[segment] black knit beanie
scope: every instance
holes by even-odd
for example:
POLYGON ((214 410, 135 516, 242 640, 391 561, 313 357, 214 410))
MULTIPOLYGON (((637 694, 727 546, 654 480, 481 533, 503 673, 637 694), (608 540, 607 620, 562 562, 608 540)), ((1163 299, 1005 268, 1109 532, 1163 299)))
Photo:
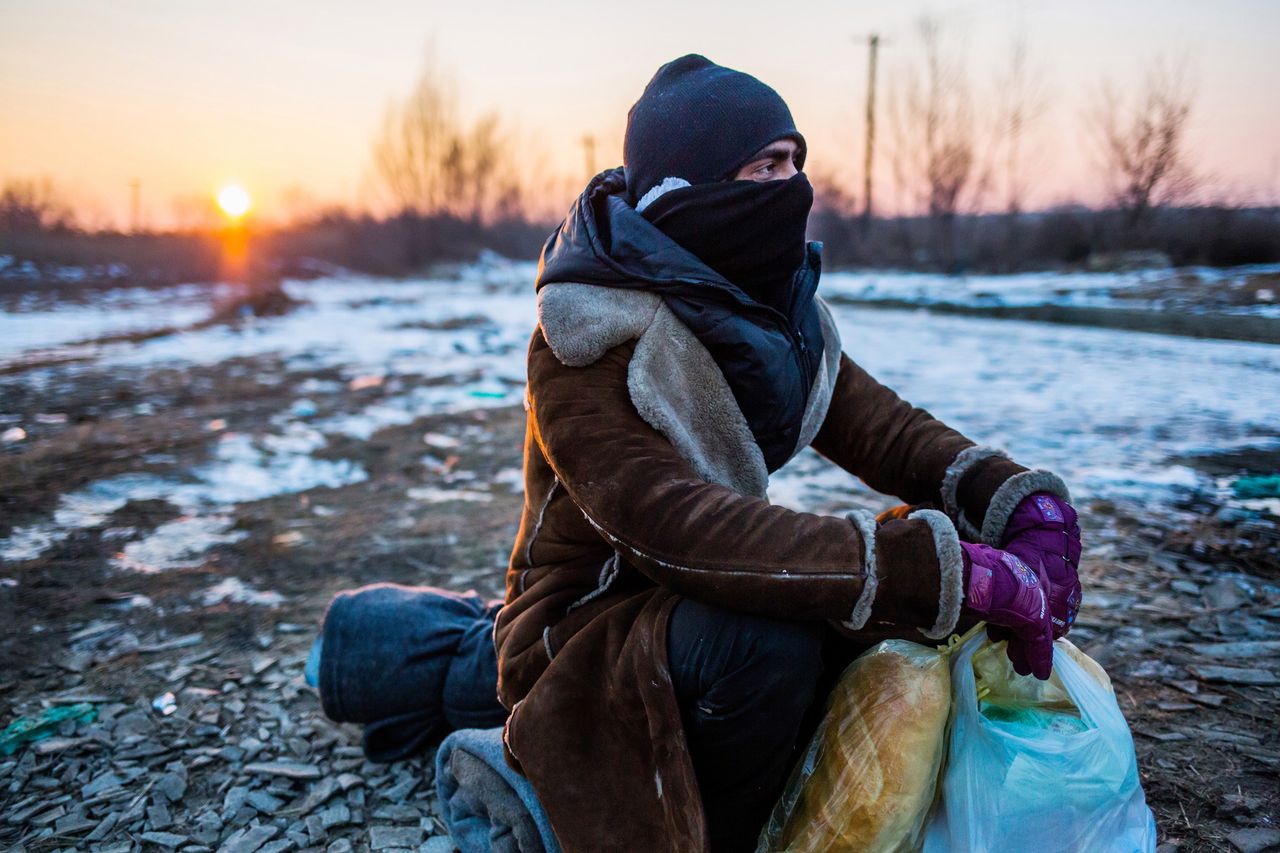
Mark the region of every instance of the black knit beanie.
POLYGON ((689 54, 661 66, 629 112, 624 144, 624 163, 628 194, 633 204, 668 177, 697 185, 729 179, 758 150, 781 138, 793 138, 798 142, 797 169, 803 165, 805 144, 784 101, 774 90, 751 75, 717 65, 701 55, 689 54))

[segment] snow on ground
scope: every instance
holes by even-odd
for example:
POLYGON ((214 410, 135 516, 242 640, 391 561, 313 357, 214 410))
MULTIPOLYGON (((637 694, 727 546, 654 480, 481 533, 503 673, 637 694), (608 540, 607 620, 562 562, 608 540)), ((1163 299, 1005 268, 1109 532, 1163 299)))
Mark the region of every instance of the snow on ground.
MULTIPOLYGON (((381 387, 388 392, 361 408, 316 418, 317 402, 345 387, 334 381, 281 382, 282 398, 269 435, 219 434, 210 461, 177 477, 138 473, 98 481, 66 494, 50 519, 16 528, 0 545, 0 560, 30 559, 74 530, 98 524, 130 499, 167 498, 184 515, 123 550, 120 568, 152 570, 184 565, 215 544, 231 540, 227 508, 273 495, 358 482, 366 476, 358 463, 312 456, 338 435, 364 441, 383 426, 407 424, 424 415, 516 404, 523 398, 525 348, 536 317, 532 264, 489 264, 466 269, 454 279, 393 282, 352 276, 286 284, 289 294, 307 304, 284 316, 256 320, 240 328, 218 325, 142 341, 103 345, 91 368, 145 373, 161 365, 208 364, 270 355, 282 357, 288 371, 338 367, 349 388, 381 387)), ((1273 447, 1280 443, 1280 346, 1214 341, 1099 329, 836 305, 834 309, 847 353, 884 383, 981 443, 1006 447, 1021 463, 1059 471, 1079 496, 1164 504, 1191 491, 1217 489, 1221 485, 1171 459, 1235 447, 1273 447)), ((125 328, 159 327, 198 317, 192 290, 176 289, 106 296, 100 305, 35 305, 0 316, 0 357, 125 328)), ((1043 298, 1087 300, 1139 278, 1136 274, 988 276, 964 279, 888 274, 825 275, 821 293, 883 294, 909 286, 928 300, 962 287, 973 296, 991 292, 1007 302, 1043 298)), ((807 450, 772 480, 770 496, 783 505, 823 511, 887 503, 807 450)), ((488 484, 452 484, 453 490, 420 486, 407 495, 413 500, 486 499, 488 484)), ((29 371, 28 382, 43 383, 50 372, 82 369, 64 365, 29 371)))
POLYGON ((1227 269, 1197 268, 1155 269, 1118 272, 1033 272, 1003 275, 987 274, 952 276, 942 274, 893 271, 828 272, 823 275, 821 288, 826 295, 861 301, 892 301, 923 305, 950 304, 980 307, 1023 307, 1049 305, 1069 307, 1202 310, 1211 305, 1218 311, 1280 318, 1280 293, 1274 288, 1261 288, 1242 305, 1212 305, 1256 276, 1280 274, 1280 265, 1254 265, 1227 269))
POLYGON ((205 319, 210 313, 210 303, 221 289, 205 285, 184 285, 170 288, 123 288, 100 290, 78 300, 56 299, 35 289, 12 296, 0 303, 0 362, 27 350, 65 345, 81 341, 133 332, 142 332, 169 327, 184 327, 205 319))
POLYGON ((1082 497, 1165 502, 1185 490, 1211 486, 1198 472, 1169 462, 1170 458, 1251 446, 1273 447, 1280 443, 1280 347, 1025 322, 836 306, 834 310, 846 352, 873 376, 979 442, 1005 448, 1022 463, 1057 470, 1082 497))
POLYGON ((336 487, 365 480, 365 470, 347 460, 314 459, 310 454, 327 444, 324 435, 299 424, 292 424, 282 433, 255 438, 234 432, 222 434, 216 443, 213 460, 177 477, 135 472, 97 481, 64 495, 50 520, 34 525, 15 528, 9 538, 0 541, 0 560, 31 560, 73 531, 99 525, 130 500, 164 499, 181 509, 184 517, 163 525, 142 540, 128 544, 116 562, 122 568, 138 571, 151 571, 188 566, 214 545, 235 541, 243 535, 230 529, 234 519, 227 512, 234 504, 258 500, 278 494, 301 492, 320 486, 336 487))

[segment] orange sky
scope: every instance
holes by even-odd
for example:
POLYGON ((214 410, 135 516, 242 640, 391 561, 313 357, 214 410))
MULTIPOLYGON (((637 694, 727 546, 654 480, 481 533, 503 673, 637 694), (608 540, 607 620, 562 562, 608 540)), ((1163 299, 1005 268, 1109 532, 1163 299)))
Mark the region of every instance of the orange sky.
MULTIPOLYGON (((141 181, 144 223, 161 227, 175 222, 175 199, 208 199, 223 183, 240 181, 254 197, 257 215, 276 219, 318 203, 377 205, 368 152, 386 102, 409 88, 432 41, 440 66, 453 72, 466 112, 499 111, 518 133, 531 168, 563 175, 564 203, 586 176, 580 139, 589 132, 599 139, 598 167, 618 162, 626 110, 659 63, 691 50, 755 74, 781 91, 810 143, 810 169, 835 173, 851 184, 860 173, 866 51, 855 39, 875 30, 885 37, 881 81, 891 80, 912 49, 912 22, 931 11, 963 42, 975 84, 987 92, 1016 32, 1023 31, 1045 79, 1051 105, 1037 133, 1032 204, 1098 200, 1095 160, 1081 121, 1089 97, 1105 74, 1125 88, 1154 56, 1190 56, 1197 96, 1189 146, 1217 197, 1280 204, 1280 3, 1267 0, 1104 2, 1100 0, 1002 0, 921 4, 888 0, 816 0, 804 3, 703 0, 488 2, 285 0, 112 0, 0 0, 0 179, 50 176, 72 196, 90 226, 128 223, 130 179, 141 181)), ((890 198, 886 162, 879 196, 890 198)))

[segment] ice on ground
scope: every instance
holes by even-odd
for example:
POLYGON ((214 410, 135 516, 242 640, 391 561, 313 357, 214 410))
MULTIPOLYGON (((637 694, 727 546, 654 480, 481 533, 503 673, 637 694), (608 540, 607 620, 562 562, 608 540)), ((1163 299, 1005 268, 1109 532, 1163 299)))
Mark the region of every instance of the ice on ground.
POLYGON ((49 521, 30 526, 15 527, 8 538, 0 542, 0 559, 7 561, 20 561, 34 559, 49 548, 62 541, 73 531, 95 527, 105 522, 110 515, 131 500, 148 500, 165 497, 166 492, 174 488, 174 483, 156 475, 145 473, 131 473, 94 482, 63 496, 49 521))
POLYGON ((237 603, 273 607, 278 606, 284 602, 284 596, 274 591, 260 591, 236 577, 228 577, 206 589, 201 596, 202 604, 207 607, 222 603, 237 603))
POLYGON ((433 486, 424 486, 422 487, 413 487, 407 490, 407 496, 414 500, 426 503, 443 503, 453 501, 488 502, 492 500, 492 494, 487 491, 466 488, 452 489, 433 486))
POLYGON ((423 435, 422 439, 424 444, 437 449, 451 450, 457 448, 461 443, 457 438, 439 433, 429 432, 423 435))
POLYGON ((1202 267, 1158 269, 1117 272, 1057 272, 1047 271, 1010 274, 951 275, 898 271, 827 272, 822 277, 822 293, 856 300, 909 302, 921 305, 943 304, 1022 307, 1048 305, 1107 308, 1204 310, 1206 306, 1221 312, 1280 317, 1280 307, 1266 288, 1256 291, 1254 304, 1229 305, 1230 291, 1245 284, 1250 276, 1280 274, 1280 265, 1269 264, 1220 269, 1202 267))
MULTIPOLYGON (((846 351, 861 366, 913 404, 926 409, 976 441, 1005 448, 1024 465, 1049 468, 1064 477, 1077 497, 1168 504, 1213 486, 1203 474, 1170 459, 1218 449, 1280 446, 1280 346, 1214 341, 1025 322, 833 306, 846 351)), ((882 508, 872 492, 811 452, 801 454, 771 478, 769 493, 772 501, 792 508, 834 512, 858 506, 882 508)))
POLYGON ((167 327, 184 327, 206 319, 222 289, 205 285, 183 285, 169 288, 113 288, 94 291, 82 300, 55 300, 48 294, 37 290, 28 292, 6 301, 0 314, 0 362, 26 350, 51 347, 125 333, 150 331, 167 327))
POLYGON ((257 440, 248 435, 233 433, 225 435, 219 443, 215 461, 192 471, 199 482, 186 484, 166 498, 180 505, 228 505, 263 499, 274 495, 295 493, 318 487, 336 488, 364 481, 368 477, 362 466, 350 460, 327 460, 314 458, 309 454, 325 444, 325 438, 314 431, 294 431, 281 435, 269 435, 257 440))
POLYGON ((191 518, 163 525, 141 540, 128 544, 117 564, 123 568, 144 570, 183 567, 215 545, 230 541, 219 519, 235 504, 322 487, 336 488, 364 481, 368 476, 362 466, 350 460, 315 459, 311 454, 328 441, 321 433, 293 423, 280 433, 254 437, 238 433, 226 433, 219 438, 212 461, 194 468, 181 477, 140 472, 124 474, 88 484, 63 496, 49 521, 14 529, 9 538, 0 541, 0 560, 16 561, 33 559, 77 530, 96 527, 131 500, 165 500, 191 518), (178 551, 175 536, 182 534, 203 547, 178 551))
MULTIPOLYGON (((212 461, 179 475, 135 473, 94 483, 65 496, 49 522, 17 528, 0 545, 0 560, 31 559, 77 529, 99 525, 130 498, 166 498, 189 517, 226 515, 230 506, 283 493, 360 482, 367 475, 355 462, 314 458, 332 435, 364 440, 383 427, 408 424, 423 416, 518 404, 523 397, 527 343, 536 322, 533 264, 479 264, 448 280, 385 281, 352 276, 286 283, 287 293, 306 304, 285 316, 258 319, 239 328, 216 326, 147 341, 106 345, 97 350, 94 368, 135 372, 143 382, 151 368, 276 355, 289 371, 338 370, 344 381, 311 378, 289 389, 269 436, 228 433, 217 442, 212 461), (329 400, 344 387, 360 387, 360 408, 334 412, 329 400)), ((876 378, 980 443, 1004 447, 1020 462, 1060 472, 1078 496, 1170 504, 1196 491, 1216 488, 1208 477, 1173 460, 1226 448, 1280 447, 1280 347, 900 310, 875 310, 846 304, 833 307, 847 353, 876 378)), ((1151 284, 1147 273, 946 277, 893 273, 827 273, 819 293, 894 298, 913 291, 924 301, 957 298, 1006 304, 1110 304, 1151 284)), ((808 450, 771 478, 770 495, 778 505, 827 512, 881 508, 892 503, 808 450)), ((495 483, 520 488, 513 468, 482 487, 456 472, 410 493, 418 501, 490 500, 495 483)), ((57 329, 61 309, 54 307, 15 317, 29 325, 5 342, 47 346, 67 337, 57 329)), ((440 457, 485 431, 474 424, 453 437, 429 432, 422 439, 440 457)), ((169 305, 153 290, 139 297, 156 316, 169 305)), ((51 374, 33 369, 20 378, 37 386, 51 374)), ((1198 271, 1202 281, 1243 273, 1198 271)), ((427 468, 449 466, 432 455, 427 468)))
POLYGON ((35 559, 58 540, 55 531, 46 526, 38 525, 23 527, 15 527, 8 538, 0 542, 0 561, 17 562, 35 559))
POLYGON ((517 468, 502 469, 481 483, 479 476, 475 471, 453 469, 428 453, 421 460, 424 467, 439 476, 435 483, 409 488, 406 493, 410 499, 425 503, 440 503, 454 501, 487 502, 492 501, 494 496, 492 488, 506 485, 513 493, 523 490, 523 472, 517 468))
POLYGON ((522 469, 513 467, 499 471, 491 478, 491 482, 495 485, 507 485, 514 492, 522 491, 524 487, 524 475, 522 469))
POLYGON ((214 364, 228 359, 278 354, 293 368, 340 367, 348 377, 412 375, 431 377, 463 376, 479 370, 474 382, 499 380, 504 376, 521 377, 536 304, 531 284, 536 268, 521 264, 512 281, 502 286, 465 280, 393 282, 355 277, 284 283, 287 295, 307 303, 282 317, 260 318, 240 328, 218 326, 106 349, 100 363, 106 366, 143 366, 164 363, 214 364), (448 321, 479 315, 488 319, 481 325, 469 320, 451 328, 448 321))
POLYGON ((1280 498, 1257 498, 1255 499, 1236 499, 1229 502, 1233 505, 1245 509, 1280 517, 1280 498))
POLYGON ((1203 488, 1204 482, 1198 472, 1186 466, 1174 464, 1157 470, 1134 469, 1104 465, 1083 466, 1079 471, 1075 490, 1083 494, 1103 492, 1110 500, 1126 500, 1137 502, 1150 498, 1154 492, 1162 492, 1167 499, 1190 497, 1203 488))
POLYGON ((116 567, 127 570, 148 573, 174 569, 199 567, 203 562, 203 556, 216 545, 233 543, 246 538, 248 532, 231 530, 235 518, 223 515, 206 515, 181 518, 162 524, 144 539, 128 543, 113 562, 116 567))
POLYGON ((830 463, 810 448, 802 451, 793 459, 769 478, 768 496, 771 503, 798 511, 838 514, 861 508, 877 512, 892 505, 893 501, 873 491, 860 481, 830 463))
POLYGON ((408 393, 385 398, 357 412, 338 415, 312 422, 316 429, 328 434, 339 434, 365 441, 383 427, 409 424, 423 415, 445 414, 515 404, 522 400, 524 384, 523 377, 503 382, 482 384, 463 382, 419 387, 408 393))
POLYGON ((1060 472, 1078 497, 1125 498, 1138 494, 1167 503, 1196 483, 1210 485, 1199 473, 1174 468, 1170 460, 1210 448, 1280 445, 1280 346, 1208 340, 1026 322, 835 306, 834 311, 847 353, 878 380, 978 442, 1005 448, 1021 463, 1060 472))
MULTIPOLYGON (((240 327, 217 325, 147 340, 106 345, 95 350, 95 368, 144 371, 163 365, 210 365, 231 359, 278 355, 293 370, 340 369, 353 389, 380 387, 396 377, 409 376, 430 382, 404 394, 386 396, 357 411, 340 413, 313 422, 318 431, 365 440, 382 427, 406 424, 425 414, 463 411, 518 402, 522 398, 527 344, 536 320, 536 302, 531 285, 537 267, 527 264, 501 267, 480 265, 453 281, 427 280, 396 282, 356 277, 285 283, 287 293, 305 304, 282 317, 259 318, 240 327)), ((66 337, 48 330, 63 315, 55 311, 17 316, 24 327, 21 347, 52 344, 66 337)), ((318 407, 312 396, 340 391, 336 382, 312 379, 297 389, 304 394, 278 422, 314 419, 318 407)), ((48 372, 30 371, 26 380, 38 386, 48 372)))

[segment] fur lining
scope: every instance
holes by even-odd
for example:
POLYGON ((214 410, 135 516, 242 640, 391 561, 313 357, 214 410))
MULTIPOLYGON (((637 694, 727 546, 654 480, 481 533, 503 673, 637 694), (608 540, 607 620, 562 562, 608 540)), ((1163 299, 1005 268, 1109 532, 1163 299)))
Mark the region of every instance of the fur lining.
POLYGON ((628 386, 633 404, 642 418, 664 435, 704 480, 726 486, 742 494, 765 498, 768 481, 764 458, 728 384, 709 352, 665 305, 660 306, 651 327, 642 335, 628 367, 628 386))
POLYGON ((659 183, 651 188, 640 198, 635 207, 637 212, 641 212, 661 196, 670 191, 690 186, 690 181, 677 177, 666 177, 659 183))
POLYGON ((842 353, 842 343, 837 326, 829 308, 823 300, 816 298, 824 348, 823 357, 808 399, 797 443, 792 457, 811 444, 825 420, 832 396, 842 353))
POLYGON ((960 451, 946 470, 940 490, 944 512, 954 520, 959 520, 961 515, 957 494, 959 484, 964 475, 975 465, 982 460, 994 457, 1009 459, 1008 455, 1005 451, 992 447, 975 445, 960 451))
MULTIPOLYGON (((571 283, 557 283, 541 288, 538 298, 539 324, 554 355, 567 366, 591 365, 613 347, 632 339, 639 339, 628 369, 628 390, 640 417, 664 435, 703 479, 746 495, 767 499, 768 474, 764 458, 722 372, 704 347, 653 292, 571 283)), ((825 355, 806 404, 797 451, 808 445, 821 427, 832 397, 841 353, 840 337, 827 305, 818 299, 825 355)))
POLYGON ((878 585, 878 578, 876 566, 875 544, 876 524, 875 516, 867 510, 858 509, 846 514, 846 518, 856 526, 864 541, 864 584, 848 621, 841 623, 847 628, 854 631, 862 629, 870 617, 878 585))
POLYGON ((662 302, 658 294, 640 290, 571 283, 559 283, 543 287, 538 294, 538 311, 539 323, 549 346, 560 361, 567 366, 576 367, 592 364, 614 347, 641 336, 651 325, 662 302))
POLYGON ((1066 485, 1056 474, 1042 469, 1036 469, 1019 473, 1008 479, 997 489, 988 506, 980 535, 980 542, 995 547, 1000 547, 1009 518, 1022 500, 1035 492, 1043 491, 1051 493, 1065 501, 1070 502, 1070 495, 1066 485))
POLYGON ((929 525, 933 535, 940 574, 939 607, 935 624, 928 630, 923 632, 925 637, 934 640, 942 639, 950 635, 958 622, 964 597, 963 580, 963 556, 957 531, 950 519, 944 514, 936 510, 921 509, 910 513, 909 518, 919 518, 929 525))

